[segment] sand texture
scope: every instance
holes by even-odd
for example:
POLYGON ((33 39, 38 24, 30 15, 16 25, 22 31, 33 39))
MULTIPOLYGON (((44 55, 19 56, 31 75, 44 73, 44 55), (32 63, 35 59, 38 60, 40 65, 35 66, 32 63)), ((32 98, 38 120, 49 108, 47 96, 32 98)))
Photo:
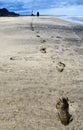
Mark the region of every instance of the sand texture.
POLYGON ((83 25, 79 24, 75 24, 61 20, 52 16, 42 16, 38 18, 36 17, 13 17, 5 18, 1 17, 0 20, 0 130, 83 130, 83 25), (66 126, 61 123, 57 116, 56 105, 58 98, 66 95, 69 99, 69 112, 73 117, 73 121, 66 126))

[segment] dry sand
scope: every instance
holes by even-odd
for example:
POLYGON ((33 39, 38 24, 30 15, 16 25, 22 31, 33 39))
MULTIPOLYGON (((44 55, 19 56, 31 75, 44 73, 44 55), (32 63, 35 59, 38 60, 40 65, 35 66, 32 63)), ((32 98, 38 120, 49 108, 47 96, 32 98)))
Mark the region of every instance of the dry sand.
POLYGON ((66 22, 53 17, 54 16, 42 16, 38 18, 36 17, 20 17, 0 18, 0 130, 83 130, 83 25, 70 23, 71 22, 66 22), (69 103, 70 107, 69 110, 73 117, 73 121, 67 126, 62 125, 57 116, 56 105, 57 99, 62 96, 67 96, 69 99, 69 103), (66 65, 63 71, 59 72, 56 67, 58 62, 62 62, 66 65), (41 48, 46 48, 46 53, 40 52, 41 48))

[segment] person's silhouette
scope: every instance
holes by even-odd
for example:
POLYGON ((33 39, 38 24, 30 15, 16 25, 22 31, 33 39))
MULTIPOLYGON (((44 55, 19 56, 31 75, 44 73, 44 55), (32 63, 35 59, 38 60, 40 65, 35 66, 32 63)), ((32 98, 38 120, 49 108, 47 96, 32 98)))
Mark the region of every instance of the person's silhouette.
POLYGON ((39 12, 37 12, 37 16, 39 16, 39 12))
POLYGON ((31 16, 34 16, 34 14, 32 10, 31 16))

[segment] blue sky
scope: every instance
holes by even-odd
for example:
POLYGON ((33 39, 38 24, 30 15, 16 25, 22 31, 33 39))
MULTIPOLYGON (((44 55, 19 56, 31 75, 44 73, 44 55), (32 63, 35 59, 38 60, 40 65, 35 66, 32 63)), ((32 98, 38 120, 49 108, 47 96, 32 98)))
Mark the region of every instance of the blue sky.
POLYGON ((83 15, 83 0, 0 0, 0 8, 6 8, 10 11, 15 11, 16 13, 23 14, 31 14, 31 12, 33 9, 35 14, 38 11, 40 11, 41 14, 56 15, 83 15))

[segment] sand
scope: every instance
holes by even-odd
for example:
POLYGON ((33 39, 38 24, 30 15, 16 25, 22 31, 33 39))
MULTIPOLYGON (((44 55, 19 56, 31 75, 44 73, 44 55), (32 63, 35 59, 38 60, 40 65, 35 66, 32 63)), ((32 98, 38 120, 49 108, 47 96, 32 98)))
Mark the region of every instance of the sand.
POLYGON ((0 130, 83 130, 83 25, 79 24, 76 24, 64 21, 54 17, 55 16, 42 16, 38 18, 36 17, 1 17, 0 20, 0 130), (69 112, 73 117, 73 121, 66 126, 62 125, 60 121, 57 116, 56 105, 58 98, 63 96, 67 96, 69 99, 69 112), (59 62, 61 62, 66 65, 61 73, 56 67, 59 62), (47 49, 45 53, 40 50, 43 48, 47 49))

